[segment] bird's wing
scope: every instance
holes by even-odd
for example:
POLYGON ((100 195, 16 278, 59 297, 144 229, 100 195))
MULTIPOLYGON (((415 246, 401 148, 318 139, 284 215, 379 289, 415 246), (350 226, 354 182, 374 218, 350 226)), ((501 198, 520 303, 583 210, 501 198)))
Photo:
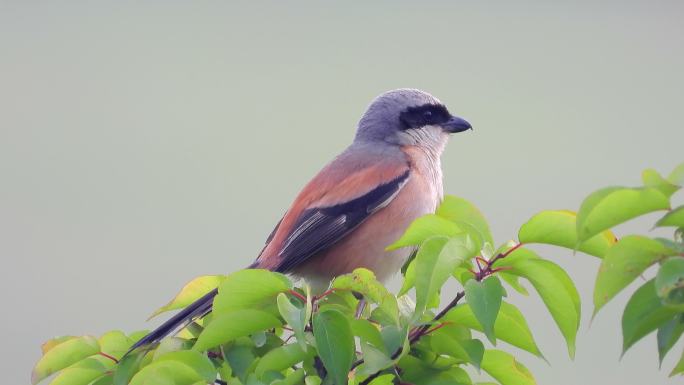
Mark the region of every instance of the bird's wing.
POLYGON ((288 272, 314 255, 328 248, 338 242, 373 214, 390 203, 409 179, 411 172, 407 162, 392 160, 383 160, 365 167, 349 169, 349 173, 344 171, 345 164, 332 164, 325 169, 305 187, 274 231, 263 251, 252 267, 266 268, 280 272, 288 272))

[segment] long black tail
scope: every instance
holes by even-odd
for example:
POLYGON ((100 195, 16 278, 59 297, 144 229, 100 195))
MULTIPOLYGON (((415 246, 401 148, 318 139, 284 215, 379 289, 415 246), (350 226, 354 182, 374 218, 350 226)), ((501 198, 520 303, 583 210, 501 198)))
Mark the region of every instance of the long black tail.
POLYGON ((214 289, 193 303, 188 306, 141 339, 134 344, 124 356, 141 347, 156 343, 168 335, 186 326, 195 319, 202 317, 211 312, 213 302, 213 298, 217 295, 218 290, 214 289))

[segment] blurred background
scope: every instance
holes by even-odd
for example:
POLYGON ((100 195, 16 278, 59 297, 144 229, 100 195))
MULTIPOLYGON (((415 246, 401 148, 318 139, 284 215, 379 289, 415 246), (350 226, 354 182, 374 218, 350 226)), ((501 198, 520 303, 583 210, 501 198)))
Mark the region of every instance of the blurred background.
MULTIPOLYGON (((453 137, 443 158, 445 192, 469 198, 485 212, 500 243, 516 236, 518 226, 540 209, 576 208, 587 193, 607 185, 637 185, 640 171, 651 166, 666 174, 684 159, 682 105, 684 98, 684 3, 677 1, 622 2, 618 4, 529 2, 352 2, 139 2, 42 2, 0 1, 0 287, 3 335, 1 369, 5 383, 26 383, 42 342, 56 335, 98 333, 115 328, 131 331, 157 325, 145 320, 152 310, 168 301, 185 282, 198 275, 227 273, 248 265, 301 186, 352 139, 357 120, 375 95, 392 88, 415 87, 431 92, 474 125, 475 131, 453 137)), ((575 362, 568 358, 564 341, 540 299, 510 293, 509 300, 521 307, 549 364, 520 351, 520 360, 532 370, 540 384, 673 384, 682 380, 666 379, 683 346, 679 343, 659 372, 654 336, 642 340, 621 359, 620 313, 634 285, 612 302, 590 324, 591 294, 599 260, 560 249, 539 249, 570 272, 582 294, 584 314, 575 362)), ((623 225, 618 234, 649 230, 652 221, 623 225)))

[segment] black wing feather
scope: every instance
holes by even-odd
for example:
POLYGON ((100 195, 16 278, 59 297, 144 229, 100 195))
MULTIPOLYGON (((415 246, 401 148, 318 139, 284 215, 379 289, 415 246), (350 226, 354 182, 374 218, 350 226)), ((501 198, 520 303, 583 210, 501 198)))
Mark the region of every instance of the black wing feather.
POLYGON ((281 261, 275 271, 283 273, 288 272, 312 256, 331 246, 340 240, 364 221, 371 215, 388 204, 393 199, 409 178, 410 170, 406 172, 389 182, 379 186, 364 195, 347 202, 332 206, 308 209, 303 212, 298 219, 294 228, 284 242, 282 249, 279 254, 281 261))

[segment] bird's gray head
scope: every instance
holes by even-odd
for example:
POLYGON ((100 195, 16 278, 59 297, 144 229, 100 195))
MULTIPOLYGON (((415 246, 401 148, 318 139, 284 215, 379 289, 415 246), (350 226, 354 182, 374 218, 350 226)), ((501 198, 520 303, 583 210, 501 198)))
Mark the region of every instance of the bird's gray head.
POLYGON ((401 146, 418 146, 441 151, 447 139, 449 134, 471 129, 471 125, 464 119, 451 115, 443 103, 433 96, 425 92, 415 89, 397 89, 385 93, 377 97, 370 105, 360 121, 356 133, 355 142, 374 142, 378 141, 401 146))

